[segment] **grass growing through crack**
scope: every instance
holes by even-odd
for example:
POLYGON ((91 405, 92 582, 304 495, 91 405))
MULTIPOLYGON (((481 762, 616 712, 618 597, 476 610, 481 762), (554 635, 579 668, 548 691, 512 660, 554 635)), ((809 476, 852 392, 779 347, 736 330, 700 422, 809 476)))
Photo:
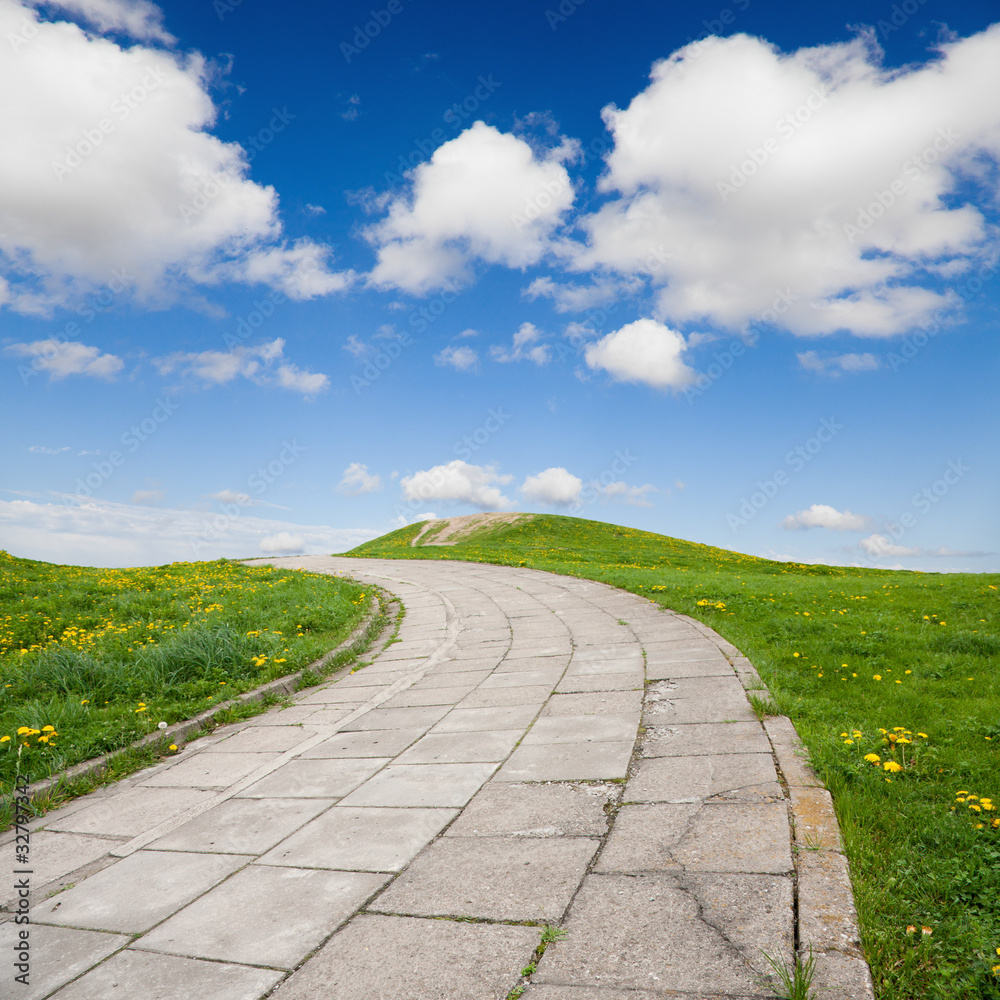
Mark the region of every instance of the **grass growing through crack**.
POLYGON ((79 762, 121 749, 156 728, 160 721, 174 724, 268 681, 299 670, 347 637, 365 613, 371 597, 361 586, 328 576, 227 561, 120 570, 61 566, 16 558, 0 551, 0 798, 6 798, 16 770, 33 782, 79 762))
POLYGON ((762 951, 763 956, 774 971, 781 989, 780 1000, 815 1000, 815 994, 812 989, 816 960, 810 947, 808 956, 804 961, 800 955, 796 953, 791 970, 784 962, 780 961, 765 951, 762 951))
MULTIPOLYGON (((607 582, 705 622, 751 658, 768 687, 776 710, 792 718, 822 779, 833 793, 850 862, 865 949, 880 1000, 943 1000, 959 997, 1000 999, 1000 825, 993 827, 1000 786, 1000 575, 937 574, 781 563, 600 522, 538 514, 513 524, 483 528, 455 546, 409 546, 420 526, 411 526, 358 547, 350 555, 426 559, 455 559, 528 567, 607 582), (898 728, 927 734, 918 753, 887 736, 898 728), (859 748, 880 757, 877 767, 859 748)), ((760 713, 773 711, 760 699, 760 713)))

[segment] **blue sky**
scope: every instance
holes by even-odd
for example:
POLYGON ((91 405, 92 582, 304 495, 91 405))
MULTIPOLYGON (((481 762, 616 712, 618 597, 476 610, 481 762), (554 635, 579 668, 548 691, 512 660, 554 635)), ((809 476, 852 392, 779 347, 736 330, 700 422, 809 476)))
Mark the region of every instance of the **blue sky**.
POLYGON ((479 9, 456 3, 302 3, 282 12, 253 0, 150 3, 143 0, 0 0, 0 99, 8 126, 0 153, 0 403, 3 420, 0 545, 17 555, 70 563, 124 565, 273 553, 338 551, 419 518, 504 509, 570 513, 776 558, 939 571, 1000 569, 997 384, 1000 26, 987 3, 780 3, 516 2, 479 9))

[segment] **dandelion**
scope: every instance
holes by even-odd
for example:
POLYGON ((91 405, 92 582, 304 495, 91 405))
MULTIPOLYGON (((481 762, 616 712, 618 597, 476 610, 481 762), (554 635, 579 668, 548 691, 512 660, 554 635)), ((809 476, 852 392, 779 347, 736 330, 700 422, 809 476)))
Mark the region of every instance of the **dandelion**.
POLYGON ((881 759, 878 754, 874 753, 870 753, 865 755, 863 759, 872 763, 877 766, 881 764, 881 759))
POLYGON ((874 674, 872 678, 876 681, 881 681, 883 677, 879 674, 874 674))
POLYGON ((896 773, 903 770, 902 766, 898 763, 894 761, 886 761, 882 766, 885 771, 892 773, 896 773))

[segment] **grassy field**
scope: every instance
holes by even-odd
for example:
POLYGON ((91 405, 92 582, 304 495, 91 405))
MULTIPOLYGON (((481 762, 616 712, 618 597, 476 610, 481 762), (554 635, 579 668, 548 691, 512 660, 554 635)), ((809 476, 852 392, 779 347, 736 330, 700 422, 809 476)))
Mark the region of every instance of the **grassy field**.
POLYGON ((755 664, 770 689, 776 711, 791 716, 810 752, 812 762, 833 793, 851 866, 865 949, 881 1000, 1000 997, 1000 815, 993 802, 1000 802, 1000 575, 914 573, 774 562, 627 528, 573 518, 537 515, 534 519, 479 532, 455 546, 410 546, 419 526, 408 527, 356 548, 350 556, 457 559, 530 567, 607 582, 702 620, 741 649, 755 664))
POLYGON ((0 550, 0 800, 6 800, 16 772, 34 782, 71 765, 124 747, 164 723, 181 721, 270 680, 299 670, 346 638, 363 617, 372 597, 361 586, 326 576, 226 561, 119 570, 61 566, 15 558, 0 550))

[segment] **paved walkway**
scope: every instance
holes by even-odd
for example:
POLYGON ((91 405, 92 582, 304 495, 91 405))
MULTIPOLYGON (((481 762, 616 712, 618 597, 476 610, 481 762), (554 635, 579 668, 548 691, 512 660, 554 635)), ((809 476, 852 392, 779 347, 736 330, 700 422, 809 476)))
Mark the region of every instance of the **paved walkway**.
MULTIPOLYGON (((527 570, 439 561, 379 561, 303 556, 274 562, 374 581, 399 596, 407 610, 398 638, 367 667, 253 719, 192 742, 178 756, 56 810, 32 825, 33 887, 70 885, 55 896, 36 891, 32 913, 30 986, 8 993, 29 1000, 255 1000, 269 994, 280 1000, 504 1000, 532 963, 544 925, 559 925, 567 936, 548 947, 526 985, 525 1000, 647 1000, 770 996, 761 949, 790 962, 795 936, 795 885, 788 806, 767 737, 726 654, 737 652, 701 625, 601 584, 527 570)), ((0 929, 6 978, 15 928, 7 913, 0 929)))

